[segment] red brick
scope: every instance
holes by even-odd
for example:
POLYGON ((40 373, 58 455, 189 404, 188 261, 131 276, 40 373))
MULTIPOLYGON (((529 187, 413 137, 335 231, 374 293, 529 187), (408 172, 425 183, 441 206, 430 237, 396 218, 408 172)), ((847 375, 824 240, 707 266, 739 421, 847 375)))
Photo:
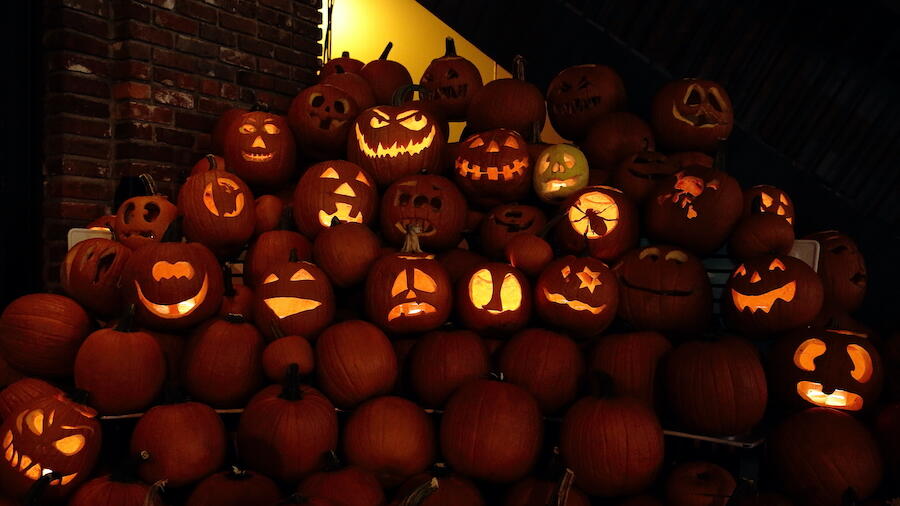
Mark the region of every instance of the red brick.
POLYGON ((175 87, 192 90, 197 90, 198 78, 193 75, 165 68, 158 67, 153 69, 153 78, 154 80, 171 87, 175 87))
POLYGON ((198 100, 198 105, 197 110, 203 113, 213 114, 218 116, 224 111, 233 107, 230 103, 225 101, 201 96, 198 100))
POLYGON ((185 52, 206 58, 213 58, 217 56, 218 52, 218 46, 212 43, 186 37, 182 35, 176 36, 175 48, 181 51, 185 52))
POLYGON ((261 24, 272 26, 293 32, 295 25, 302 24, 296 21, 293 17, 287 14, 270 9, 264 8, 259 8, 258 18, 261 24))
POLYGON ((298 83, 304 85, 310 85, 316 82, 318 78, 314 69, 311 69, 299 67, 294 67, 292 71, 292 79, 298 83))
POLYGON ((240 88, 234 84, 228 83, 223 83, 220 97, 232 100, 238 100, 240 91, 239 93, 240 88))
POLYGON ((177 0, 175 11, 181 14, 204 21, 205 22, 215 24, 217 21, 217 9, 195 0, 177 0))
POLYGON ((148 143, 137 141, 123 141, 116 144, 116 159, 123 159, 130 158, 134 159, 158 161, 171 163, 173 151, 171 147, 157 144, 158 143, 148 143))
POLYGON ((197 59, 192 56, 165 50, 158 48, 154 48, 152 60, 162 66, 172 67, 189 72, 194 72, 197 67, 197 59))
POLYGON ((147 104, 128 101, 130 102, 123 102, 117 105, 117 119, 133 119, 161 123, 171 123, 173 116, 173 112, 169 107, 152 106, 147 104))
POLYGON ((313 2, 312 4, 305 5, 300 2, 292 2, 294 9, 293 15, 314 25, 318 25, 322 23, 321 2, 313 2))
POLYGON ((219 53, 219 58, 222 62, 252 70, 255 70, 256 66, 256 57, 247 53, 227 48, 221 47, 219 53))
POLYGON ((263 41, 262 41, 255 37, 245 36, 241 35, 238 39, 238 46, 241 50, 258 55, 269 57, 273 57, 275 49, 273 44, 263 41))
POLYGON ((321 55, 322 51, 321 44, 317 41, 321 40, 321 37, 315 38, 308 38, 294 33, 293 40, 293 47, 308 54, 317 55, 321 55))
POLYGON ((257 17, 257 11, 258 9, 257 0, 238 0, 235 7, 234 12, 244 17, 253 18, 257 17))
POLYGON ((52 0, 50 5, 60 5, 91 14, 102 17, 106 17, 109 12, 109 0, 52 0))
POLYGON ((82 74, 66 73, 54 73, 47 77, 48 89, 52 92, 60 92, 77 94, 100 98, 110 98, 110 89, 109 85, 106 81, 90 77, 86 77, 82 74))
POLYGON ((65 52, 48 52, 48 71, 61 70, 86 74, 92 74, 101 77, 107 77, 110 73, 110 67, 108 62, 94 58, 63 51, 65 52))
POLYGON ((129 80, 148 80, 150 77, 150 67, 148 63, 131 60, 124 60, 122 61, 118 61, 113 64, 112 74, 116 79, 129 80))
POLYGON ((109 53, 109 47, 108 42, 68 29, 61 29, 51 31, 45 35, 44 42, 45 47, 49 50, 53 50, 70 49, 96 56, 103 57, 108 57, 109 53))
POLYGON ((123 0, 117 2, 114 11, 114 18, 117 20, 123 20, 132 19, 138 21, 149 23, 151 21, 152 11, 145 3, 133 0, 123 0))
POLYGON ((62 94, 49 97, 46 103, 46 111, 48 114, 63 113, 67 113, 98 118, 109 118, 109 106, 107 102, 100 102, 69 94, 62 94))
POLYGON ((316 57, 302 53, 292 49, 277 47, 275 51, 275 59, 286 64, 298 66, 307 66, 311 67, 315 66, 317 59, 316 57))
POLYGON ((110 146, 108 142, 101 140, 66 134, 49 136, 47 137, 45 145, 46 153, 50 156, 66 154, 78 155, 95 158, 104 159, 109 158, 110 150, 110 146))
POLYGON ((225 29, 239 32, 251 35, 256 35, 257 31, 257 24, 256 20, 249 19, 238 16, 236 16, 222 12, 219 17, 220 26, 225 29))
POLYGON ((50 134, 61 134, 65 133, 98 138, 110 138, 110 126, 108 120, 96 120, 75 116, 64 115, 54 118, 46 123, 46 131, 50 134))
POLYGON ((151 4, 165 9, 172 10, 175 5, 175 0, 141 0, 151 4))
POLYGON ((116 27, 116 31, 117 37, 124 39, 135 39, 145 41, 152 44, 169 48, 173 47, 173 35, 170 31, 150 25, 133 21, 120 22, 116 27))
MULTIPOLYGON (((286 114, 290 107, 292 101, 293 95, 292 93, 291 96, 279 95, 274 95, 267 101, 270 103, 273 113, 284 115, 286 114)), ((262 94, 264 98, 267 94, 262 94)))
POLYGON ((251 87, 258 88, 271 89, 274 85, 274 78, 270 76, 255 72, 240 71, 238 74, 238 84, 251 87))
POLYGON ((197 152, 192 149, 175 148, 173 152, 173 162, 178 166, 183 167, 179 174, 179 180, 183 180, 187 178, 188 168, 190 167, 203 157, 206 153, 197 152))
MULTIPOLYGON (((204 132, 211 131, 215 123, 217 118, 207 115, 177 110, 175 113, 174 125, 178 128, 204 132)), ((202 110, 204 98, 201 96, 199 106, 202 110)))
POLYGON ((259 4, 269 7, 281 10, 290 13, 291 11, 292 4, 291 0, 259 0, 259 4))
POLYGON ((207 77, 216 78, 224 81, 228 81, 232 82, 236 79, 237 71, 234 67, 212 60, 204 60, 202 59, 197 61, 197 74, 207 77))
POLYGON ((123 99, 127 98, 136 99, 148 99, 150 96, 150 86, 144 83, 130 82, 121 82, 113 86, 113 97, 116 99, 123 99))
POLYGON ((113 199, 114 195, 114 187, 111 180, 73 176, 50 177, 48 182, 47 195, 52 198, 69 198, 104 201, 113 199))
POLYGON ((144 140, 152 140, 152 127, 150 123, 135 121, 122 121, 116 123, 115 132, 115 138, 125 140, 129 139, 144 140))
POLYGON ((195 142, 193 134, 187 132, 159 127, 155 127, 156 141, 166 144, 184 147, 192 147, 195 142))
POLYGON ((290 32, 272 27, 260 30, 259 37, 264 40, 287 47, 291 47, 292 43, 292 36, 290 32))
POLYGON ((132 40, 125 41, 118 41, 111 44, 112 54, 113 57, 119 59, 130 59, 148 61, 151 56, 151 46, 143 42, 132 40))
POLYGON ((173 180, 172 174, 177 174, 178 170, 174 166, 155 163, 151 163, 135 160, 116 161, 114 171, 117 177, 133 176, 137 176, 143 173, 148 173, 152 175, 155 180, 159 185, 160 192, 169 196, 171 201, 174 192, 168 191, 171 185, 167 184, 173 180))
POLYGON ((221 92, 221 85, 223 84, 218 81, 209 79, 202 79, 200 85, 200 89, 201 93, 208 95, 219 96, 221 92))
POLYGON ((61 157, 48 157, 44 165, 49 175, 74 175, 105 178, 110 176, 110 168, 107 160, 85 160, 68 156, 61 157))
POLYGON ((188 109, 193 109, 195 105, 195 101, 192 94, 169 89, 162 89, 158 88, 153 90, 153 98, 154 102, 176 107, 188 109))
POLYGON ((157 11, 155 17, 155 24, 160 27, 169 29, 188 34, 195 35, 198 33, 199 23, 195 20, 165 11, 157 11))
POLYGON ((65 200, 53 199, 46 202, 44 206, 44 216, 51 217, 85 221, 89 221, 103 214, 104 210, 104 204, 97 202, 67 201, 65 200))
POLYGON ((258 58, 258 65, 259 71, 265 73, 287 78, 290 78, 291 70, 290 66, 268 58, 258 58))
POLYGON ((249 104, 256 103, 257 99, 257 95, 255 90, 251 88, 240 88, 240 101, 249 104))
POLYGON ((56 9, 49 9, 46 14, 46 26, 50 28, 72 28, 77 27, 79 32, 101 38, 109 38, 109 24, 106 19, 102 19, 95 16, 85 14, 81 12, 66 8, 58 8, 56 9))
POLYGON ((297 82, 290 80, 275 78, 274 83, 272 89, 277 92, 293 97, 304 87, 300 85, 297 82))
POLYGON ((309 42, 314 42, 317 46, 322 37, 322 29, 317 25, 311 24, 304 22, 297 22, 293 28, 293 32, 309 42))

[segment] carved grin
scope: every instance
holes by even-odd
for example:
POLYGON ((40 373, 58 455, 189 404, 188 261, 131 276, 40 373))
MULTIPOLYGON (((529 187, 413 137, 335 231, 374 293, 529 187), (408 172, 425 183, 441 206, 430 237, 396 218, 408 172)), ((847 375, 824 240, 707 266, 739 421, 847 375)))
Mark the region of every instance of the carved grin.
POLYGON ((808 381, 800 381, 797 385, 797 391, 801 398, 817 406, 836 407, 852 411, 857 411, 863 408, 863 398, 854 393, 836 389, 830 394, 824 394, 822 384, 808 381))
POLYGON ((786 302, 791 302, 795 296, 796 288, 796 281, 792 281, 786 284, 762 294, 758 295, 748 295, 742 294, 735 289, 731 289, 733 302, 739 312, 749 308, 751 313, 762 311, 768 314, 777 300, 783 300, 786 302))
POLYGON ((435 234, 437 230, 429 220, 422 218, 405 218, 395 223, 395 227, 404 234, 412 227, 413 231, 418 230, 417 235, 421 237, 431 236, 435 234))
POLYGON ((479 180, 485 175, 489 181, 504 180, 509 180, 524 174, 524 170, 528 165, 528 158, 523 158, 515 161, 511 164, 505 164, 500 167, 482 167, 461 158, 457 158, 456 165, 459 175, 474 180, 479 180))
POLYGON ((418 142, 411 140, 405 145, 399 145, 396 140, 390 147, 385 147, 379 142, 376 148, 369 147, 368 143, 360 129, 359 124, 356 124, 356 135, 360 151, 370 158, 387 157, 393 158, 403 154, 411 156, 417 155, 432 145, 436 132, 436 128, 433 124, 428 134, 422 140, 418 142))
POLYGON ((336 202, 335 205, 335 213, 328 213, 323 210, 319 210, 318 216, 320 224, 326 227, 330 227, 334 217, 338 218, 341 222, 346 222, 363 223, 363 216, 361 211, 357 210, 356 214, 351 214, 353 209, 353 205, 348 203, 336 202))
POLYGON ((184 317, 190 314, 205 301, 208 290, 208 275, 204 275, 204 280, 197 294, 190 298, 174 304, 158 304, 151 301, 145 297, 137 280, 135 282, 138 298, 146 309, 156 316, 165 319, 174 319, 184 317))
MULTIPOLYGON (((12 431, 10 429, 6 434, 3 440, 3 454, 5 459, 13 469, 22 474, 32 481, 36 481, 43 476, 53 471, 43 467, 28 456, 15 450, 12 431)), ((76 477, 78 473, 63 475, 60 478, 52 480, 48 485, 55 486, 63 486, 67 485, 76 477)))
POLYGON ((269 161, 274 157, 274 153, 253 153, 242 151, 242 156, 245 161, 254 162, 265 162, 269 161))
POLYGON ((544 182, 544 191, 548 193, 556 192, 562 189, 569 187, 574 186, 577 182, 576 178, 569 178, 564 180, 556 179, 552 179, 544 182))
POLYGON ((698 128, 713 128, 722 125, 728 124, 720 122, 715 118, 704 113, 683 115, 678 111, 677 104, 673 102, 672 109, 672 115, 678 120, 698 128))
POLYGON ((295 297, 274 297, 263 300, 269 308, 280 320, 300 313, 312 310, 320 306, 321 302, 310 299, 306 299, 295 297))
POLYGON ((388 321, 391 321, 402 316, 415 316, 423 314, 432 313, 436 311, 435 307, 427 303, 421 302, 423 303, 412 301, 414 302, 408 302, 402 303, 392 308, 388 315, 388 321))
POLYGON ((586 98, 576 98, 571 101, 563 103, 553 103, 549 104, 551 109, 554 114, 561 114, 572 115, 582 113, 600 105, 602 102, 602 97, 598 96, 593 96, 586 98))
POLYGON ((544 289, 544 294, 547 300, 554 303, 565 305, 577 311, 588 311, 596 315, 605 310, 607 304, 603 304, 597 307, 592 306, 584 302, 577 300, 569 300, 561 294, 551 293, 548 290, 544 289))
POLYGON ((622 275, 621 280, 622 284, 628 288, 657 295, 674 296, 689 296, 693 294, 693 290, 668 290, 647 288, 632 284, 622 275))
POLYGON ((339 129, 341 127, 348 121, 331 118, 320 118, 317 114, 313 113, 309 113, 310 118, 314 118, 318 119, 318 127, 323 130, 339 129))

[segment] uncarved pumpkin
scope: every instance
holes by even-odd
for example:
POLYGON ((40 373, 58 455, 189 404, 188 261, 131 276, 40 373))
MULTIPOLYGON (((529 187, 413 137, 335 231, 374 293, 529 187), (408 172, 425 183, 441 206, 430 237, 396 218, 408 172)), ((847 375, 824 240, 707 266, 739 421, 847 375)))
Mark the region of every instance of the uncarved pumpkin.
POLYGON ((381 242, 372 230, 365 225, 358 223, 343 223, 324 230, 316 236, 313 244, 312 255, 314 262, 325 271, 335 286, 346 287, 359 284, 364 281, 372 265, 380 255, 381 242))
POLYGON ((298 486, 297 490, 300 494, 328 499, 343 506, 383 506, 386 502, 383 490, 374 474, 355 466, 350 466, 343 469, 332 471, 315 473, 308 477, 298 486))
POLYGON ((731 503, 730 499, 736 487, 736 482, 733 476, 725 469, 712 462, 683 462, 672 470, 667 478, 665 487, 667 506, 724 506, 731 503))
POLYGON ((202 481, 195 487, 187 501, 185 506, 272 506, 280 499, 281 494, 276 484, 269 478, 261 474, 234 468, 232 470, 213 474, 202 481))
POLYGON ((654 137, 649 125, 639 117, 629 112, 610 112, 599 117, 592 123, 580 145, 592 170, 599 170, 608 175, 612 173, 625 158, 635 153, 655 149, 654 137))
POLYGON ((651 331, 604 335, 596 343, 591 352, 588 364, 589 371, 601 371, 612 377, 616 395, 637 398, 653 409, 658 396, 657 383, 657 371, 662 360, 671 351, 672 345, 662 334, 651 331))
POLYGON ((584 493, 574 487, 569 488, 566 502, 560 503, 554 501, 559 498, 555 494, 558 490, 558 482, 544 480, 533 477, 528 477, 510 487, 505 496, 503 506, 544 506, 548 504, 563 506, 590 506, 590 500, 584 493))
POLYGON ((67 504, 69 506, 164 506, 153 487, 135 480, 121 480, 109 475, 105 475, 93 479, 83 484, 72 496, 67 504))
POLYGON ((432 407, 441 407, 453 392, 460 386, 469 380, 487 376, 490 365, 488 352, 484 342, 476 333, 464 330, 455 331, 434 331, 427 334, 417 341, 409 359, 409 370, 412 387, 423 404, 432 407))
POLYGON ((316 368, 318 383, 331 400, 339 407, 351 407, 369 398, 387 393, 394 386, 398 373, 397 359, 390 342, 382 331, 370 323, 359 320, 338 323, 326 329, 318 339, 316 345, 316 368))
POLYGON ((408 70, 401 63, 388 59, 393 43, 389 42, 378 59, 366 63, 358 72, 371 86, 376 103, 380 105, 391 105, 395 93, 398 89, 412 84, 412 78, 408 70))
POLYGON ((509 382, 523 387, 535 397, 542 412, 546 414, 554 413, 572 401, 576 396, 580 379, 584 372, 584 361, 576 343, 567 336, 543 329, 526 329, 516 334, 500 351, 499 368, 509 382))
POLYGON ((309 341, 301 336, 285 336, 276 339, 268 344, 263 351, 262 364, 266 376, 271 382, 282 383, 286 378, 288 366, 293 363, 297 364, 301 375, 310 374, 314 368, 314 353, 309 341))
POLYGON ((540 132, 546 120, 546 108, 543 94, 536 86, 523 80, 512 78, 491 80, 474 94, 467 110, 468 127, 477 132, 500 128, 515 130, 521 135, 530 138, 534 131, 540 132))

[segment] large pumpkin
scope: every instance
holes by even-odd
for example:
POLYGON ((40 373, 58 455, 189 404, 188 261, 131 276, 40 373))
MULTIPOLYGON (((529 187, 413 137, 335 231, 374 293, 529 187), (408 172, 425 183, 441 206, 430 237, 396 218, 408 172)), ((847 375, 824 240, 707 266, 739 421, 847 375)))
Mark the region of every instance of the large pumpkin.
POLYGON ((441 176, 424 174, 403 177, 393 182, 384 193, 381 203, 380 217, 382 234, 388 242, 401 246, 410 229, 416 231, 421 246, 428 250, 445 250, 456 246, 460 241, 466 218, 466 201, 459 189, 449 180, 441 176))
POLYGON ((135 478, 124 478, 117 475, 105 475, 93 479, 79 487, 69 500, 66 506, 164 506, 158 495, 156 486, 152 487, 141 482, 135 478))
POLYGON ((580 145, 586 156, 591 169, 610 175, 626 157, 639 152, 655 149, 654 138, 649 126, 640 117, 628 112, 612 112, 602 115, 592 123, 580 145))
POLYGON ((271 506, 279 501, 281 494, 276 484, 266 476, 234 467, 231 471, 226 471, 214 474, 201 481, 193 490, 185 506, 271 506))
POLYGON ((292 100, 288 113, 288 122, 293 132, 298 150, 304 155, 315 160, 323 160, 343 157, 346 149, 346 139, 353 125, 353 121, 360 111, 359 106, 351 95, 343 90, 332 85, 324 84, 315 84, 303 90, 292 100))
POLYGON ((453 394, 447 403, 441 423, 440 434, 441 451, 450 466, 458 472, 470 477, 491 482, 506 483, 517 480, 526 475, 536 462, 541 443, 543 430, 539 407, 534 398, 524 389, 513 384, 481 379, 467 382, 453 394))
POLYGON ((298 336, 282 336, 269 343, 262 352, 262 365, 266 378, 270 381, 280 383, 284 382, 291 364, 297 364, 298 372, 302 375, 309 375, 314 369, 314 352, 308 339, 298 336))
POLYGON ((312 245, 306 237, 296 232, 288 230, 272 230, 259 235, 250 246, 245 257, 243 272, 245 282, 250 285, 256 287, 260 286, 268 275, 272 272, 272 268, 276 265, 291 257, 293 251, 296 255, 297 260, 310 260, 312 245))
POLYGON ((578 336, 597 335, 607 328, 614 319, 618 308, 619 300, 619 283, 615 274, 602 262, 590 257, 577 258, 569 255, 553 261, 544 268, 536 282, 534 296, 536 312, 542 320, 551 325, 562 328, 578 336))
POLYGON ((743 217, 737 222, 728 241, 728 254, 737 261, 747 260, 757 256, 776 255, 786 255, 790 253, 795 240, 794 228, 780 216, 770 213, 758 213, 743 217))
POLYGON ((254 317, 256 325, 265 336, 270 339, 274 338, 276 326, 284 335, 298 335, 312 339, 333 320, 335 311, 333 290, 326 274, 315 265, 309 262, 298 262, 289 260, 274 264, 255 291, 254 317))
POLYGON ((329 160, 312 165, 306 171, 295 188, 293 200, 293 217, 299 231, 308 237, 313 238, 324 229, 332 226, 336 218, 341 222, 363 223, 367 224, 373 221, 377 208, 378 194, 370 175, 359 166, 353 163, 341 160, 329 160))
POLYGON ((248 186, 238 177, 223 170, 212 167, 209 170, 190 176, 181 189, 178 196, 179 213, 183 216, 183 225, 184 233, 188 240, 201 243, 217 253, 223 255, 239 251, 253 234, 256 222, 254 197, 248 186))
POLYGON ((442 57, 433 59, 425 70, 419 82, 426 90, 425 100, 434 104, 447 120, 456 121, 465 121, 468 106, 473 97, 483 86, 482 77, 478 69, 472 62, 456 53, 455 43, 453 37, 447 37, 445 43, 446 48, 445 53, 442 57))
POLYGON ((225 135, 224 156, 228 169, 250 185, 273 188, 287 182, 296 170, 296 145, 287 120, 284 116, 261 111, 251 111, 235 117, 229 126, 225 135))
POLYGON ((626 104, 626 95, 623 81, 614 69, 604 65, 587 64, 568 67, 557 74, 547 87, 547 108, 550 121, 556 131, 566 139, 579 140, 585 136, 589 128, 598 118, 607 113, 623 109, 626 104))
POLYGON ((469 136, 460 143, 453 169, 454 180, 470 201, 484 208, 488 208, 522 199, 526 196, 532 183, 531 163, 524 138, 513 130, 501 128, 479 132, 469 136))
POLYGON ((685 78, 668 83, 659 90, 653 99, 651 110, 651 120, 654 130, 662 145, 673 151, 702 151, 709 152, 715 150, 721 140, 728 138, 734 125, 733 110, 732 104, 726 90, 716 82, 692 78, 685 78))
POLYGON ((355 466, 350 466, 342 469, 315 473, 309 476, 298 486, 297 491, 302 495, 330 500, 341 506, 384 506, 386 500, 382 488, 374 474, 355 466))
POLYGON ((455 306, 460 324, 473 331, 483 333, 509 334, 523 327, 531 316, 532 294, 528 280, 520 270, 503 263, 493 262, 476 266, 461 277, 457 283, 455 297, 455 306))
POLYGON ((573 194, 561 206, 564 216, 556 226, 556 236, 559 243, 563 248, 573 252, 587 252, 593 257, 603 260, 614 260, 636 245, 638 240, 638 213, 632 202, 618 189, 606 186, 589 186, 573 194))
POLYGON ((129 248, 118 242, 102 238, 92 238, 80 242, 70 249, 60 267, 60 281, 64 291, 75 300, 93 313, 104 316, 116 314, 121 308, 121 299, 119 295, 119 279, 131 252, 129 248))
POLYGON ((359 320, 339 322, 325 330, 316 343, 316 362, 318 383, 326 394, 339 407, 351 407, 366 399, 389 392, 395 383, 398 373, 397 359, 390 342, 382 331, 370 323, 359 320))
POLYGON ((524 233, 530 233, 537 234, 543 229, 547 221, 543 211, 536 207, 518 204, 504 204, 490 210, 481 223, 480 228, 481 249, 484 254, 497 259, 502 258, 505 247, 514 236, 524 233))
POLYGON ((613 186, 620 189, 634 202, 640 206, 655 190, 659 183, 666 180, 675 173, 679 171, 680 167, 670 160, 664 154, 654 151, 640 151, 624 158, 618 165, 612 176, 613 186))
POLYGON ((346 287, 359 284, 364 281, 373 263, 377 260, 381 253, 381 242, 374 232, 365 225, 357 223, 343 223, 323 230, 314 240, 312 253, 313 259, 326 273, 333 284, 339 287, 346 287))
POLYGON ((859 308, 865 296, 867 284, 867 272, 864 258, 855 241, 847 235, 841 234, 836 231, 824 231, 804 237, 820 243, 820 253, 818 267, 818 271, 823 283, 825 298, 824 303, 826 307, 851 312, 859 308))
POLYGON ((654 407, 659 396, 657 372, 665 356, 670 352, 672 345, 662 334, 650 331, 603 335, 592 348, 588 364, 588 371, 601 371, 612 378, 615 389, 614 395, 632 397, 640 400, 650 407, 654 407))
POLYGON ((499 368, 506 380, 524 388, 534 396, 542 412, 546 414, 554 413, 574 400, 585 368, 584 361, 576 343, 567 336, 547 330, 534 328, 523 330, 515 335, 500 351, 499 368))
POLYGON ((454 391, 467 381, 485 376, 489 373, 490 362, 486 345, 478 334, 464 330, 455 331, 434 331, 427 334, 417 341, 411 352, 409 359, 409 372, 412 388, 424 405, 431 407, 441 407, 454 391))

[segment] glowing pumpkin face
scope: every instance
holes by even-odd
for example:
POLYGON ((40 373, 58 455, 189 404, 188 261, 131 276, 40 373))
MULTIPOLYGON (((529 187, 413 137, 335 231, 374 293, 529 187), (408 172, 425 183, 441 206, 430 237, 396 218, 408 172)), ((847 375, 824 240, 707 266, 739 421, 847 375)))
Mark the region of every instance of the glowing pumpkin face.
POLYGON ((586 186, 588 182, 588 162, 583 153, 577 148, 571 145, 559 144, 546 148, 536 160, 534 172, 534 185, 535 191, 542 200, 549 203, 559 203, 570 195, 586 186))
POLYGON ((651 122, 661 144, 674 150, 685 151, 713 151, 720 139, 726 139, 730 134, 733 127, 733 109, 729 96, 722 86, 715 82, 696 79, 683 79, 666 84, 657 94, 652 102, 651 122))
POLYGON ((316 84, 305 89, 292 101, 288 114, 288 120, 293 131, 298 148, 303 153, 313 159, 320 160, 342 158, 346 147, 346 139, 352 127, 352 121, 359 113, 359 108, 352 96, 339 88, 328 84, 316 84))
POLYGON ((869 340, 850 331, 812 327, 795 332, 777 341, 772 351, 771 390, 785 403, 800 407, 808 404, 850 411, 858 411, 877 400, 883 381, 880 356, 869 340))
POLYGON ((600 333, 613 321, 618 307, 619 293, 618 282, 614 273, 601 261, 588 257, 577 258, 570 255, 551 262, 540 275, 535 286, 535 305, 538 315, 549 324, 560 327, 580 335, 600 333))
POLYGON ((515 131, 504 129, 496 129, 472 135, 460 143, 454 166, 454 180, 466 196, 473 202, 484 207, 491 207, 523 198, 527 194, 532 175, 526 141, 515 131))
POLYGON ((793 225, 795 213, 793 204, 788 195, 778 188, 770 185, 757 185, 744 192, 744 208, 743 215, 748 216, 752 214, 769 213, 781 216, 790 224, 793 225))
POLYGON ((163 195, 155 195, 143 197, 133 197, 122 203, 117 211, 114 229, 118 241, 124 244, 133 250, 152 242, 159 242, 167 229, 178 216, 178 208, 163 195))
POLYGON ((178 199, 179 210, 183 216, 183 227, 185 235, 189 240, 202 243, 217 253, 224 255, 241 248, 253 234, 255 222, 255 201, 252 193, 247 185, 235 175, 219 169, 210 169, 190 176, 179 192, 178 199))
POLYGON ((466 110, 471 98, 483 85, 482 77, 477 67, 470 61, 456 54, 455 44, 452 38, 448 37, 446 41, 446 52, 444 56, 434 59, 425 70, 420 80, 420 84, 427 89, 426 100, 433 102, 448 120, 459 121, 465 120, 466 110))
POLYGON ((589 64, 570 67, 562 71, 552 80, 547 89, 547 106, 549 119, 559 134, 568 139, 581 140, 594 120, 606 113, 623 109, 625 105, 625 88, 620 76, 609 66, 589 64))
POLYGON ((638 240, 637 213, 632 204, 620 190, 605 186, 591 186, 578 191, 563 204, 564 218, 557 227, 557 236, 562 246, 570 251, 579 252, 587 249, 591 256, 604 260, 616 259, 624 252, 634 246, 638 240))
POLYGON ((335 218, 342 222, 369 223, 374 216, 378 197, 371 176, 355 163, 339 160, 331 160, 310 166, 300 180, 295 189, 293 201, 293 218, 300 232, 309 237, 315 237, 322 230, 331 226, 335 218))
POLYGON ((853 239, 846 235, 833 231, 826 231, 807 236, 806 238, 818 241, 821 248, 818 267, 818 272, 822 280, 825 291, 825 304, 831 309, 836 309, 846 311, 854 311, 861 305, 865 295, 867 286, 867 272, 864 258, 853 239))
POLYGON ((498 263, 489 263, 477 266, 461 277, 457 285, 456 300, 460 319, 465 327, 476 332, 480 331, 508 333, 517 330, 527 323, 531 307, 531 293, 526 277, 518 270, 506 264, 498 263))
POLYGON ((396 181, 385 191, 381 204, 381 211, 380 215, 382 231, 387 240, 396 245, 402 245, 408 230, 412 229, 416 231, 422 247, 430 251, 448 249, 459 243, 466 217, 466 204, 464 196, 452 182, 444 177, 433 175, 415 175, 405 177, 396 181))
POLYGON ((816 273, 802 261, 788 256, 758 257, 741 264, 734 270, 726 285, 723 295, 723 310, 730 325, 740 330, 753 334, 776 332, 796 328, 813 320, 821 308, 823 297, 822 285, 816 273))
POLYGON ((224 153, 228 169, 236 174, 244 181, 252 185, 271 187, 281 184, 289 180, 295 169, 296 145, 287 121, 285 117, 260 111, 246 113, 236 118, 229 126, 230 130, 227 135, 224 153))
POLYGON ((254 305, 253 314, 258 328, 270 338, 275 337, 274 325, 278 327, 284 335, 298 335, 312 339, 333 320, 334 314, 334 296, 331 285, 325 273, 317 266, 309 262, 288 262, 274 265, 269 273, 264 276, 261 283, 254 292, 254 305))
POLYGON ((78 243, 69 251, 60 267, 60 280, 64 290, 74 299, 90 310, 102 315, 115 314, 122 304, 119 294, 119 279, 132 250, 117 242, 100 238, 92 238, 78 243))
POLYGON ((45 497, 61 498, 76 488, 90 473, 98 457, 101 439, 101 430, 94 411, 87 407, 75 403, 58 394, 25 403, 17 413, 7 419, 0 428, 0 489, 14 497, 22 497, 33 484, 42 476, 53 473, 45 497))
POLYGON ((442 324, 449 316, 451 301, 450 280, 446 270, 432 255, 421 253, 397 253, 384 256, 374 263, 366 281, 366 311, 369 319, 389 332, 405 333, 432 330, 442 324))

